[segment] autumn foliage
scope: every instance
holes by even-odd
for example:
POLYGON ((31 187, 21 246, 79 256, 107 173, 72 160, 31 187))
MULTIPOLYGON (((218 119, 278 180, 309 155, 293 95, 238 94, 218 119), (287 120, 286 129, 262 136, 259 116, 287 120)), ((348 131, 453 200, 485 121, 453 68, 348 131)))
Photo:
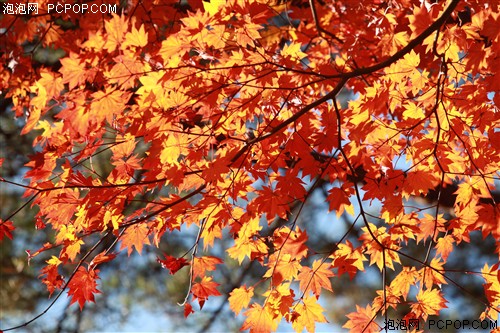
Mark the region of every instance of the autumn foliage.
MULTIPOLYGON (((46 12, 46 0, 39 0, 39 15, 4 15, 0 21, 1 95, 10 100, 14 116, 25 121, 20 135, 35 134, 36 153, 29 159, 24 196, 37 211, 35 225, 51 228, 55 237, 41 248, 28 253, 31 261, 48 252, 50 258, 39 276, 50 294, 64 292, 81 308, 99 293, 99 271, 122 251, 130 255, 150 247, 157 247, 175 231, 198 230, 190 251, 183 256, 158 251, 158 264, 165 268, 164 274, 189 274, 184 313, 186 317, 223 292, 213 273, 231 261, 243 267, 252 261, 262 268, 261 280, 255 284, 241 283, 225 295, 232 310, 245 316, 241 329, 253 332, 273 331, 285 320, 298 332, 315 332, 315 323, 327 323, 322 295, 335 293, 331 281, 346 275, 352 280, 373 264, 382 276, 380 290, 374 290, 370 304, 361 304, 347 314, 344 326, 353 332, 378 332, 389 312, 405 306, 408 318, 426 319, 448 306, 443 290, 454 283, 446 260, 476 232, 495 242, 496 259, 500 254, 500 205, 498 193, 500 173, 500 5, 498 1, 451 0, 447 1, 296 1, 240 0, 219 1, 135 0, 117 3, 118 14, 46 12), (349 231, 335 235, 336 242, 326 251, 319 251, 307 239, 316 222, 301 220, 301 211, 317 189, 322 189, 330 211, 349 221, 349 231), (34 62, 33 53, 38 47, 65 51, 56 64, 34 62), (228 236, 232 239, 224 259, 211 254, 211 249, 228 236), (106 170, 98 170, 92 161, 108 155, 106 170), (61 267, 73 267, 71 276, 62 276, 61 267), (346 106, 342 100, 348 91, 352 96, 346 106), (408 247, 421 249, 418 255, 408 247)), ((500 307, 500 275, 498 262, 482 264, 481 271, 461 272, 484 280, 483 318, 497 320, 500 307)), ((16 236, 15 212, 2 212, 0 239, 4 242, 16 236)))

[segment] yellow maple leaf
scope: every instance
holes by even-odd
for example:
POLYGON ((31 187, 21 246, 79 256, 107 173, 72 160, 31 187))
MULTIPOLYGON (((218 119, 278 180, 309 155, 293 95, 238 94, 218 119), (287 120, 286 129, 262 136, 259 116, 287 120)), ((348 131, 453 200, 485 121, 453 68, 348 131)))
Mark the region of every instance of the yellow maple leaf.
POLYGON ((437 254, 441 256, 444 261, 446 261, 449 255, 453 250, 453 245, 455 241, 452 235, 446 235, 445 237, 439 238, 435 247, 437 251, 437 254))
POLYGON ((81 246, 85 243, 80 239, 76 239, 76 240, 66 243, 65 246, 61 252, 61 257, 66 257, 71 261, 73 261, 80 252, 81 246))
POLYGON ((56 78, 56 74, 51 72, 44 68, 42 68, 40 73, 41 77, 38 81, 39 84, 45 88, 48 97, 50 98, 59 96, 59 93, 64 89, 64 85, 61 77, 57 76, 56 78))
POLYGON ((274 315, 267 306, 263 307, 258 304, 252 304, 251 308, 244 313, 246 318, 240 330, 245 330, 250 329, 249 333, 265 333, 269 332, 276 331, 278 324, 278 320, 274 320, 274 315))
POLYGON ((106 37, 107 39, 104 48, 109 52, 115 51, 117 47, 121 44, 124 38, 125 34, 128 29, 128 21, 124 15, 119 16, 114 13, 112 18, 104 23, 106 32, 106 37))
POLYGON ((47 260, 46 262, 50 265, 58 266, 58 265, 62 263, 62 262, 58 257, 54 256, 52 256, 51 259, 47 260))
POLYGON ((212 0, 208 1, 203 1, 203 4, 204 10, 210 14, 210 16, 212 16, 219 12, 219 8, 223 6, 226 2, 226 0, 212 0))
POLYGON ((56 243, 61 243, 65 241, 73 241, 77 239, 76 236, 76 231, 74 226, 70 224, 71 225, 61 225, 56 237, 56 243))
POLYGON ((425 288, 430 289, 433 285, 440 284, 448 284, 443 275, 444 271, 445 271, 443 267, 444 263, 440 258, 435 258, 430 261, 429 267, 424 267, 418 271, 419 276, 417 280, 422 280, 423 284, 424 284, 425 288))
POLYGON ((82 47, 89 49, 98 50, 103 50, 105 43, 106 45, 106 41, 101 30, 96 32, 89 32, 89 36, 87 40, 82 44, 82 47))
POLYGON ((105 226, 106 225, 111 222, 111 223, 113 230, 117 230, 119 227, 119 221, 120 223, 123 219, 123 215, 119 214, 116 213, 116 208, 115 208, 111 210, 106 210, 103 221, 105 226))
POLYGON ((138 101, 138 106, 148 106, 152 103, 153 105, 162 106, 165 104, 166 98, 165 90, 160 82, 165 74, 165 70, 156 71, 150 72, 139 79, 142 85, 137 91, 136 94, 140 97, 138 101))
POLYGON ((412 102, 409 102, 404 106, 405 110, 403 113, 403 119, 407 120, 408 119, 414 119, 419 120, 424 118, 425 114, 421 107, 420 107, 416 104, 412 102))
POLYGON ((295 60, 299 60, 304 58, 308 55, 307 54, 301 51, 301 44, 299 43, 294 42, 290 44, 286 44, 281 51, 281 55, 284 57, 289 57, 295 60))
POLYGON ((68 57, 64 58, 60 60, 62 66, 59 71, 62 75, 62 83, 68 83, 70 90, 82 83, 85 82, 86 77, 85 66, 81 61, 77 54, 71 52, 68 57))
POLYGON ((429 315, 438 315, 440 310, 444 308, 447 308, 446 304, 446 300, 441 296, 441 291, 437 289, 427 289, 425 290, 420 290, 416 297, 417 299, 417 303, 411 305, 414 314, 418 317, 422 316, 425 321, 429 315))
POLYGON ((400 61, 399 65, 402 70, 406 70, 411 71, 417 68, 420 63, 420 56, 413 50, 412 49, 409 53, 405 54, 402 60, 403 61, 400 61))
POLYGON ((121 45, 119 49, 124 50, 128 47, 132 46, 133 47, 143 47, 147 45, 148 39, 148 35, 145 31, 144 25, 141 25, 139 29, 133 27, 132 30, 125 35, 125 39, 123 43, 121 45))
POLYGON ((268 252, 268 249, 265 243, 259 238, 255 239, 248 238, 244 237, 238 237, 235 241, 235 245, 227 250, 228 255, 232 258, 237 260, 241 264, 245 257, 249 257, 250 259, 252 253, 260 253, 264 254, 268 252))
POLYGON ((292 327, 298 332, 302 332, 305 327, 308 332, 315 332, 315 322, 324 323, 328 322, 322 313, 324 310, 317 302, 316 297, 312 296, 307 296, 303 298, 302 302, 295 307, 295 311, 298 315, 295 320, 292 321, 292 327))
POLYGON ((485 293, 490 305, 480 316, 480 320, 484 320, 488 317, 493 320, 498 320, 499 314, 498 309, 500 309, 500 275, 499 264, 492 265, 491 267, 487 264, 485 264, 481 271, 482 276, 485 280, 484 289, 485 287, 485 293))
POLYGON ((403 267, 402 271, 392 280, 390 286, 393 291, 395 295, 402 296, 405 301, 412 285, 415 285, 418 274, 414 267, 403 267))
POLYGON ((100 90, 92 94, 93 100, 92 104, 90 109, 93 117, 98 123, 106 119, 108 123, 112 123, 113 115, 117 114, 123 111, 125 104, 128 100, 130 95, 121 91, 117 90, 110 90, 102 91, 100 90))
POLYGON ((280 255, 276 255, 269 259, 268 270, 263 277, 271 277, 273 286, 275 286, 279 284, 285 280, 292 280, 297 278, 299 271, 302 267, 298 261, 289 254, 287 253, 280 255), (274 258, 278 256, 278 259, 274 258))
POLYGON ((181 154, 187 149, 188 144, 184 135, 178 135, 175 133, 169 133, 166 139, 164 140, 162 145, 163 147, 160 157, 161 164, 167 164, 165 163, 177 165, 179 164, 178 159, 181 154))
POLYGON ((247 288, 246 286, 241 286, 243 287, 233 289, 228 299, 230 308, 235 314, 239 314, 243 308, 246 308, 254 294, 254 287, 247 288))

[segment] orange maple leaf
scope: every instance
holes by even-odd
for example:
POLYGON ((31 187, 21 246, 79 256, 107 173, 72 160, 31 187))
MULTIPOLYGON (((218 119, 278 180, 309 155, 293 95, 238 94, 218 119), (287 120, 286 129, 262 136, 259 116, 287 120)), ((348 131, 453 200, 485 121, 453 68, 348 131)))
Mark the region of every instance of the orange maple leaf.
POLYGON ((205 275, 207 270, 208 271, 212 271, 216 269, 216 265, 221 264, 223 264, 223 261, 219 258, 212 256, 204 256, 202 257, 195 257, 193 261, 193 278, 199 277, 203 278, 205 275))
POLYGON ((148 237, 149 233, 149 227, 144 223, 139 223, 131 226, 126 229, 121 238, 121 243, 120 250, 127 248, 127 253, 129 257, 132 252, 134 247, 139 254, 141 254, 144 245, 151 245, 148 237))
POLYGON ((334 275, 330 268, 331 265, 323 262, 320 260, 315 260, 313 263, 312 268, 306 267, 308 266, 303 266, 300 273, 297 278, 300 280, 300 288, 305 294, 309 289, 318 298, 321 292, 322 287, 327 290, 332 291, 331 281, 328 279, 334 275))
POLYGON ((351 333, 373 333, 380 332, 380 326, 375 322, 376 312, 374 308, 373 309, 369 303, 365 309, 357 305, 356 306, 357 311, 349 314, 347 316, 349 319, 343 327, 348 328, 351 333))
POLYGON ((206 301, 210 296, 219 296, 221 295, 217 288, 219 284, 213 281, 211 277, 204 276, 200 282, 194 283, 191 291, 195 299, 198 299, 199 304, 201 309, 206 301))
POLYGON ((446 262, 447 259, 450 254, 453 250, 453 245, 455 241, 452 235, 446 235, 445 237, 439 238, 437 242, 435 247, 437 251, 437 254, 441 256, 442 260, 446 262))
POLYGON ((412 39, 419 35, 433 23, 431 16, 424 4, 420 7, 415 6, 413 11, 413 15, 409 15, 410 27, 412 31, 412 34, 410 38, 412 39))

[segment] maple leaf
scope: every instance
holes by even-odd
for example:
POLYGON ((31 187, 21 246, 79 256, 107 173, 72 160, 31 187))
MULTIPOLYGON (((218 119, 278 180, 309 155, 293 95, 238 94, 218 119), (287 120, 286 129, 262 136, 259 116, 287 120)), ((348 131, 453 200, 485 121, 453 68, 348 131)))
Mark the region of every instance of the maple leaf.
MULTIPOLYGON (((245 316, 242 328, 253 332, 274 331, 284 318, 296 331, 314 331, 316 322, 327 322, 318 300, 323 289, 332 290, 331 280, 348 273, 352 284, 368 257, 381 271, 394 270, 388 285, 372 294, 344 326, 355 332, 379 330, 374 320, 392 306, 396 312, 407 304, 412 288, 419 291, 408 318, 438 314, 446 305, 438 287, 447 282, 444 273, 459 274, 447 260, 456 252, 460 257, 462 240, 473 244, 475 231, 487 238, 499 239, 498 171, 500 167, 499 120, 500 78, 494 65, 499 53, 497 1, 486 6, 479 1, 402 1, 389 7, 381 0, 359 3, 341 0, 333 2, 281 1, 143 1, 131 0, 120 4, 120 14, 71 13, 63 25, 54 15, 3 15, 0 26, 5 42, 0 47, 0 81, 2 105, 25 126, 14 134, 32 141, 36 153, 28 159, 25 184, 7 178, 15 173, 16 157, 6 153, 0 182, 26 189, 24 196, 37 211, 35 226, 54 230, 54 237, 34 253, 28 252, 28 261, 45 251, 51 257, 39 276, 51 294, 65 285, 59 271, 73 270, 76 258, 93 259, 85 270, 80 266, 68 285, 72 303, 77 301, 81 307, 97 293, 97 266, 115 259, 107 239, 115 237, 122 250, 141 252, 145 244, 164 249, 164 239, 189 233, 189 226, 200 228, 196 238, 183 237, 183 246, 192 247, 192 261, 167 255, 157 261, 173 273, 191 263, 189 292, 202 308, 209 297, 221 294, 209 274, 222 272, 231 281, 245 281, 249 284, 232 290, 228 298, 230 309, 245 316), (327 234, 311 215, 325 197, 329 208, 350 226, 345 233, 336 228, 327 234), (55 65, 26 50, 27 44, 53 49, 55 65), (411 255, 429 249, 428 239, 435 250, 424 264, 411 255), (264 305, 249 305, 252 298, 265 297, 264 305), (404 267, 397 267, 400 254, 408 256, 404 267), (232 275, 245 269, 239 280, 232 275), (94 257, 95 244, 102 251, 94 257), (295 299, 297 287, 304 294, 295 299)), ((490 305, 480 317, 498 317, 500 298, 498 265, 483 267, 484 294, 490 305)), ((0 221, 0 240, 12 237, 14 216, 31 205, 7 213, 8 221, 0 221)), ((5 137, 10 146, 19 147, 10 132, 5 137)), ((192 304, 184 303, 185 318, 193 312, 192 304)))
POLYGON ((481 314, 480 319, 484 321, 487 317, 497 321, 498 317, 498 310, 500 307, 500 275, 499 264, 492 265, 491 267, 486 263, 481 270, 482 277, 484 278, 485 282, 483 285, 484 291, 485 289, 485 294, 490 304, 485 311, 481 314))
POLYGON ((308 248, 306 245, 308 239, 307 232, 300 229, 292 230, 286 226, 275 231, 274 236, 273 243, 276 249, 280 249, 281 253, 286 254, 290 254, 294 258, 300 259, 307 256, 308 248))
POLYGON ((350 333, 360 333, 365 332, 372 333, 379 332, 381 328, 375 321, 376 312, 369 303, 364 309, 356 304, 356 312, 352 312, 346 316, 350 319, 342 327, 348 328, 350 333))
POLYGON ((436 289, 429 289, 425 290, 420 290, 416 297, 418 302, 411 305, 412 312, 418 317, 422 317, 425 321, 429 315, 438 315, 440 310, 444 308, 447 308, 446 304, 446 300, 442 296, 440 290, 436 289))
POLYGON ((348 259, 347 256, 339 256, 341 257, 336 257, 334 261, 333 266, 338 269, 337 273, 338 277, 347 272, 351 280, 352 279, 353 279, 357 273, 359 268, 355 266, 356 259, 348 259))
POLYGON ((417 243, 431 236, 434 236, 433 240, 435 241, 437 240, 437 236, 439 232, 445 232, 444 224, 447 223, 442 214, 438 215, 437 220, 435 217, 428 214, 424 214, 424 217, 420 221, 419 227, 420 231, 417 235, 417 243))
POLYGON ((97 121, 99 122, 105 119, 110 123, 112 123, 114 115, 121 112, 129 98, 130 95, 122 92, 118 90, 111 90, 109 91, 99 91, 93 94, 92 95, 93 100, 90 111, 97 121))
POLYGON ((366 253, 370 255, 370 265, 376 264, 381 271, 383 267, 387 267, 394 270, 394 262, 400 263, 399 254, 395 251, 388 250, 387 248, 400 249, 393 245, 396 243, 387 235, 385 227, 379 228, 378 229, 372 224, 370 222, 368 227, 363 227, 362 229, 365 233, 360 237, 365 241, 366 249, 366 253), (369 229, 378 238, 378 242, 373 240, 369 229), (381 243, 384 247, 380 246, 381 243))
POLYGON ((455 241, 452 235, 446 235, 445 237, 439 238, 435 246, 437 251, 437 254, 441 256, 442 260, 446 262, 447 259, 450 254, 453 250, 453 244, 455 241))
POLYGON ((345 209, 352 214, 354 212, 353 207, 350 202, 348 194, 341 188, 334 187, 328 192, 330 193, 327 199, 329 203, 329 207, 331 211, 335 210, 337 212, 337 216, 341 216, 345 209))
POLYGON ((77 255, 80 253, 81 247, 84 243, 83 240, 79 239, 73 239, 75 240, 66 241, 64 242, 64 246, 61 252, 61 258, 66 258, 70 260, 70 261, 74 261, 77 255))
POLYGON ((58 258, 54 256, 51 259, 47 260, 48 265, 41 269, 41 273, 38 278, 44 277, 42 279, 42 283, 46 285, 48 291, 51 296, 55 290, 62 288, 64 284, 64 280, 62 276, 58 272, 58 266, 63 262, 58 258))
POLYGON ((256 253, 260 253, 264 254, 268 252, 266 244, 260 239, 249 239, 242 237, 238 237, 235 241, 235 245, 227 250, 227 252, 231 258, 237 259, 240 265, 245 258, 246 257, 253 257, 252 254, 256 253))
POLYGON ((105 21, 106 38, 106 42, 104 48, 109 52, 113 52, 122 42, 125 37, 125 34, 128 29, 128 21, 124 15, 120 15, 113 14, 111 19, 105 21))
POLYGON ((63 81, 61 77, 51 72, 44 68, 40 73, 40 78, 38 81, 39 85, 45 88, 47 96, 50 98, 59 96, 59 94, 64 88, 63 81))
MULTIPOLYGON (((339 269, 339 276, 344 272, 354 271, 353 274, 357 271, 364 271, 364 266, 363 261, 367 260, 360 248, 355 249, 350 241, 346 240, 345 244, 339 244, 337 249, 331 257, 333 260, 334 258, 333 266, 339 269)), ((352 277, 350 273, 351 279, 355 274, 352 277)))
POLYGON ((328 322, 322 313, 324 310, 317 302, 317 298, 312 296, 305 296, 302 300, 295 308, 295 312, 298 314, 292 322, 292 327, 298 332, 302 332, 305 327, 308 332, 315 332, 315 322, 324 323, 328 322))
POLYGON ((433 21, 429 12, 426 6, 419 7, 415 6, 413 10, 413 15, 409 15, 410 27, 412 31, 412 34, 410 38, 412 39, 420 34, 431 25, 433 21))
POLYGON ((221 295, 217 288, 219 284, 213 281, 211 277, 204 276, 200 282, 194 283, 191 291, 195 299, 198 299, 199 304, 201 309, 206 301, 210 296, 219 296, 221 295))
POLYGON ((303 266, 297 278, 299 279, 300 283, 300 288, 303 292, 312 291, 315 296, 318 298, 320 297, 322 287, 327 290, 332 291, 331 283, 329 278, 334 276, 333 272, 329 268, 330 264, 326 264, 319 260, 313 262, 312 268, 306 267, 308 266, 303 266))
POLYGON ((132 252, 134 247, 139 254, 141 254, 144 245, 151 245, 148 237, 149 233, 149 227, 144 223, 139 223, 131 226, 126 229, 121 238, 121 242, 120 251, 127 247, 127 253, 129 257, 132 252))
POLYGON ((431 175, 423 171, 417 170, 415 171, 411 171, 407 173, 407 177, 405 181, 408 184, 404 186, 406 192, 415 195, 419 195, 423 193, 427 193, 429 189, 433 189, 436 183, 437 185, 437 180, 431 175))
POLYGON ((242 331, 249 329, 249 333, 266 333, 276 331, 278 324, 273 315, 266 306, 264 307, 254 303, 244 314, 246 318, 240 330, 242 331))
POLYGON ((124 40, 124 41, 120 46, 121 49, 124 50, 128 47, 132 46, 133 47, 143 47, 147 45, 148 40, 148 36, 146 32, 145 31, 144 25, 141 25, 139 29, 134 28, 133 26, 131 31, 126 33, 124 40))
POLYGON ((290 58, 299 60, 307 56, 308 55, 301 51, 301 47, 300 43, 292 43, 290 44, 286 44, 281 51, 281 55, 284 57, 290 57, 290 58))
POLYGON ((278 255, 278 258, 274 257, 268 264, 269 268, 263 277, 271 277, 273 286, 277 286, 286 280, 292 280, 297 278, 299 271, 302 267, 298 261, 289 254, 278 255))
POLYGON ((403 113, 403 118, 406 119, 414 119, 419 120, 424 118, 425 114, 423 110, 416 104, 411 102, 406 105, 405 106, 405 110, 403 113))
POLYGON ((411 286, 414 285, 419 276, 415 268, 414 267, 408 268, 410 267, 403 267, 402 271, 392 280, 390 286, 393 291, 395 295, 402 296, 405 301, 407 297, 411 286))
POLYGON ((4 236, 6 236, 12 240, 13 239, 12 232, 13 230, 14 232, 15 228, 12 221, 4 221, 0 219, 0 241, 3 241, 4 236))
POLYGON ((425 267, 418 271, 419 275, 417 280, 423 280, 424 286, 428 289, 432 288, 433 284, 434 285, 448 284, 442 273, 446 271, 443 267, 444 263, 438 258, 433 258, 429 264, 429 267, 425 267))
POLYGON ((190 49, 190 46, 184 43, 182 39, 179 38, 179 36, 172 35, 162 42, 161 50, 159 52, 163 59, 165 63, 169 63, 169 66, 175 67, 180 63, 182 55, 190 49))
POLYGON ((70 304, 78 302, 80 309, 82 310, 85 303, 88 302, 95 302, 94 298, 94 294, 101 292, 97 288, 97 283, 99 270, 92 269, 88 270, 82 266, 80 266, 76 273, 72 277, 68 284, 68 294, 71 298, 70 304))
POLYGON ((213 271, 216 269, 216 265, 223 264, 223 261, 219 258, 211 256, 205 256, 201 257, 195 257, 193 260, 193 278, 199 277, 203 278, 205 275, 207 270, 208 271, 213 271))
POLYGON ((186 303, 184 306, 184 317, 186 318, 192 313, 194 313, 194 311, 191 304, 190 303, 186 303))
POLYGON ((404 55, 403 59, 401 59, 397 62, 396 67, 396 71, 402 73, 415 71, 417 70, 420 63, 420 58, 418 54, 413 50, 410 51, 410 52, 404 55))
POLYGON ((284 316, 290 313, 290 309, 295 301, 294 299, 295 293, 290 287, 290 282, 286 283, 283 283, 279 285, 271 291, 267 291, 262 295, 268 298, 267 299, 266 305, 274 314, 274 318, 277 320, 279 316, 284 316))
POLYGON ((111 261, 112 260, 116 258, 116 254, 115 253, 111 253, 109 254, 106 252, 102 252, 98 254, 94 257, 94 258, 89 265, 89 268, 93 268, 100 264, 111 261))
POLYGON ((78 56, 78 55, 74 53, 70 53, 69 56, 60 60, 62 66, 60 70, 59 70, 62 75, 62 83, 68 83, 70 89, 74 89, 78 85, 83 83, 86 79, 85 65, 78 56))
POLYGON ((254 287, 247 288, 246 286, 241 286, 243 287, 233 289, 228 299, 230 308, 235 314, 239 314, 243 308, 247 308, 250 302, 250 301, 254 294, 254 287))
POLYGON ((179 270, 185 266, 187 266, 190 264, 183 258, 175 258, 175 257, 164 254, 165 259, 161 260, 158 256, 157 258, 157 262, 161 264, 163 268, 164 268, 168 269, 170 274, 173 275, 179 270))
POLYGON ((387 307, 391 307, 396 310, 401 302, 399 294, 399 291, 395 290, 390 286, 386 286, 385 290, 377 290, 377 294, 378 296, 374 299, 373 303, 373 307, 381 309, 381 314, 385 314, 387 311, 387 307))
POLYGON ((289 209, 288 204, 290 200, 283 196, 278 195, 271 187, 265 186, 260 192, 259 196, 254 199, 252 203, 256 206, 258 211, 266 212, 266 214, 269 220, 272 220, 276 215, 280 217, 285 219, 287 213, 289 209))
POLYGON ((220 7, 224 5, 227 2, 223 0, 211 0, 209 1, 203 2, 203 7, 205 11, 209 13, 210 16, 212 16, 219 12, 220 7))

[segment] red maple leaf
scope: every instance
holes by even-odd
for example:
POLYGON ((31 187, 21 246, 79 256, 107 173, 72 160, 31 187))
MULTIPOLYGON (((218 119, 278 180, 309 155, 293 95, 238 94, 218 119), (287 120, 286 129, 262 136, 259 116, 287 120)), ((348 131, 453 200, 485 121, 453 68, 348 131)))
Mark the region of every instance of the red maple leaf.
POLYGON ((187 266, 190 264, 183 258, 178 258, 164 254, 165 259, 163 260, 158 257, 157 258, 157 262, 161 264, 163 268, 165 268, 169 270, 171 275, 173 275, 179 270, 185 266, 187 266))
POLYGON ((97 288, 97 284, 96 280, 99 279, 98 274, 99 270, 92 269, 88 270, 81 265, 77 271, 71 279, 68 284, 68 294, 71 298, 70 304, 78 302, 80 309, 83 309, 85 302, 95 302, 94 298, 94 294, 101 292, 97 288))

